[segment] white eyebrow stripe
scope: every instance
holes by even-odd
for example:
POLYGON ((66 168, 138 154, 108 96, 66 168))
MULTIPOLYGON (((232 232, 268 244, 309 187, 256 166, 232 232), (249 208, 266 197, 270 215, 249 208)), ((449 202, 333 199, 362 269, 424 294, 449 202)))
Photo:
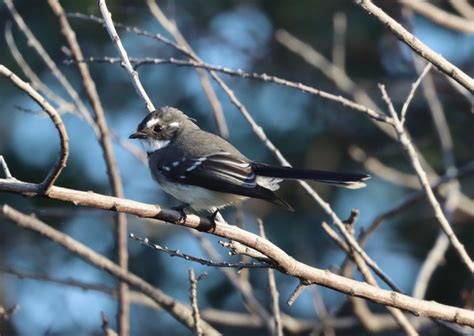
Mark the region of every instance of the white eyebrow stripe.
POLYGON ((180 123, 178 122, 173 122, 169 124, 169 127, 173 127, 178 128, 180 127, 180 123))
POLYGON ((149 128, 153 127, 155 125, 161 121, 161 119, 157 118, 153 119, 151 119, 146 123, 146 127, 149 128))

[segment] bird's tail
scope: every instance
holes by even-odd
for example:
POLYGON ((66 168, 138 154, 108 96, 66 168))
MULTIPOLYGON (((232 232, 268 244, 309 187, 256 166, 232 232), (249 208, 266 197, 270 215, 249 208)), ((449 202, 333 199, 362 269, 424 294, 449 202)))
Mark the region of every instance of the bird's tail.
POLYGON ((311 180, 323 183, 354 189, 365 187, 367 185, 362 181, 369 179, 371 176, 364 174, 341 173, 317 170, 312 170, 295 168, 283 166, 274 166, 258 163, 252 163, 253 169, 257 176, 261 176, 285 179, 294 179, 311 180))

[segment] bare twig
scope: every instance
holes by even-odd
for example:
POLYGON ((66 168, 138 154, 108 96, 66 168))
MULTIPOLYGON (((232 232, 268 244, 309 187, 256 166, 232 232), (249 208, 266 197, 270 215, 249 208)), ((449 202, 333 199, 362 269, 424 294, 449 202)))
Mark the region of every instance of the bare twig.
POLYGON ((406 114, 409 106, 414 96, 416 91, 423 79, 428 73, 431 68, 431 63, 427 63, 427 64, 421 72, 417 79, 412 85, 411 89, 402 107, 400 114, 400 121, 402 126, 404 126, 406 118, 406 114))
MULTIPOLYGON (((242 296, 247 310, 251 313, 254 319, 258 319, 262 325, 266 327, 270 333, 272 329, 272 325, 269 313, 258 300, 254 294, 249 280, 239 276, 235 270, 227 268, 219 268, 219 269, 242 296)), ((217 252, 207 239, 206 239, 198 232, 193 232, 193 235, 197 238, 200 243, 202 248, 211 259, 220 262, 221 258, 217 252)), ((262 256, 265 256, 261 253, 262 256)))
MULTIPOLYGON (((397 139, 396 132, 388 124, 392 123, 390 116, 385 116, 384 113, 366 91, 345 73, 342 69, 338 69, 337 65, 332 63, 319 52, 306 43, 300 40, 288 32, 281 29, 277 31, 276 37, 279 42, 291 51, 302 57, 307 63, 318 69, 342 91, 352 96, 356 103, 366 106, 379 115, 384 115, 386 119, 387 123, 380 123, 374 118, 370 119, 376 127, 392 139, 397 139)), ((435 178, 437 177, 436 173, 424 157, 421 152, 417 152, 424 168, 427 172, 435 178)))
POLYGON ((60 175, 63 169, 66 165, 69 152, 69 141, 67 133, 63 123, 59 114, 52 105, 47 102, 38 92, 34 90, 30 84, 25 82, 0 63, 0 74, 6 77, 16 86, 27 94, 46 112, 53 122, 58 132, 60 140, 60 152, 57 160, 41 184, 41 189, 43 193, 47 194, 60 175))
POLYGON ((190 286, 189 293, 191 304, 193 314, 194 326, 194 333, 199 336, 203 335, 203 331, 201 327, 201 323, 202 323, 199 311, 197 300, 197 285, 199 280, 197 279, 196 279, 194 271, 191 267, 189 270, 189 278, 190 286))
MULTIPOLYGON (((434 122, 436 132, 440 141, 446 176, 452 176, 458 173, 454 152, 454 145, 453 140, 443 108, 438 96, 432 77, 428 74, 422 84, 423 92, 434 122)), ((417 298, 424 298, 429 283, 434 272, 444 259, 444 256, 450 244, 448 237, 440 230, 436 240, 421 267, 414 286, 413 292, 413 296, 417 298)), ((458 179, 453 179, 447 186, 446 200, 443 205, 443 210, 446 214, 447 219, 451 222, 453 218, 453 213, 457 206, 460 200, 460 185, 458 179)), ((414 55, 413 60, 416 68, 419 72, 422 66, 422 60, 414 55)))
POLYGON ((224 241, 220 240, 219 244, 226 248, 230 249, 229 254, 230 255, 238 255, 247 256, 254 259, 265 262, 265 263, 269 264, 273 263, 272 262, 268 257, 257 251, 247 246, 235 241, 224 241))
POLYGON ((299 283, 290 296, 287 301, 288 306, 292 306, 293 304, 308 286, 312 284, 311 283, 303 281, 300 281, 299 283))
MULTIPOLYGON (((388 209, 382 212, 375 217, 372 221, 368 228, 364 231, 358 241, 362 244, 367 238, 371 234, 380 226, 383 221, 393 216, 401 213, 401 211, 411 205, 413 205, 417 202, 424 199, 426 196, 425 190, 420 190, 411 193, 400 201, 392 206, 388 209)), ((432 184, 431 188, 435 190, 439 189, 442 185, 450 181, 454 178, 459 178, 466 175, 472 175, 474 172, 474 161, 470 161, 465 165, 459 168, 457 174, 453 176, 444 175, 443 177, 439 179, 436 183, 432 184)))
MULTIPOLYGON (((104 270, 130 285, 135 287, 152 298, 162 307, 166 310, 177 320, 192 330, 194 323, 191 309, 187 306, 173 299, 161 291, 132 273, 124 270, 118 265, 107 259, 81 243, 47 225, 34 217, 23 214, 7 205, 3 205, 1 211, 4 216, 21 228, 34 231, 51 240, 57 243, 94 266, 104 270)), ((204 332, 214 335, 220 334, 208 324, 203 321, 202 326, 204 332)))
POLYGON ((470 20, 474 20, 474 8, 469 2, 469 0, 448 0, 448 1, 453 8, 461 15, 470 20))
POLYGON ((274 266, 265 262, 258 262, 245 263, 241 262, 235 263, 220 261, 209 260, 197 257, 184 253, 179 250, 173 250, 163 246, 153 243, 149 242, 148 238, 142 238, 135 235, 132 232, 129 237, 139 242, 143 245, 157 251, 165 253, 172 257, 176 257, 201 264, 206 266, 223 268, 221 267, 230 268, 234 268, 238 270, 249 268, 270 268, 274 267, 274 266))
POLYGON ((347 18, 345 12, 335 12, 333 19, 333 26, 334 30, 333 37, 334 35, 332 55, 332 60, 336 67, 344 72, 345 72, 345 68, 346 50, 345 42, 347 29, 347 18))
POLYGON ((14 59, 22 70, 31 83, 31 84, 35 89, 48 98, 58 104, 58 112, 76 112, 74 104, 66 101, 62 98, 54 93, 48 86, 41 81, 41 80, 31 68, 17 47, 12 34, 11 21, 8 21, 5 27, 5 39, 7 43, 9 49, 14 59))
MULTIPOLYGON (((78 62, 77 64, 88 99, 94 111, 94 118, 98 128, 99 135, 98 139, 102 149, 110 185, 114 196, 119 197, 124 197, 122 182, 116 162, 111 139, 110 132, 105 116, 105 113, 94 81, 91 75, 87 64, 78 62)), ((78 60, 82 59, 83 55, 75 34, 69 23, 64 11, 58 0, 47 0, 54 13, 58 18, 61 27, 61 31, 68 43, 73 59, 78 60)), ((125 214, 116 214, 116 241, 118 253, 118 263, 124 270, 128 269, 127 227, 127 220, 125 214)), ((129 335, 129 316, 128 287, 125 282, 120 282, 119 285, 118 326, 118 332, 122 335, 129 335)))
POLYGON ((402 5, 412 10, 416 13, 421 15, 438 24, 446 28, 458 31, 469 34, 474 34, 474 20, 469 20, 465 18, 452 14, 443 10, 427 1, 414 1, 406 0, 401 2, 402 5))
POLYGON ((112 15, 109 11, 106 4, 105 0, 99 0, 98 2, 101 13, 104 21, 104 25, 120 56, 122 60, 122 65, 127 72, 130 76, 133 84, 138 95, 142 98, 145 103, 147 109, 150 113, 156 109, 147 94, 143 86, 140 81, 138 72, 133 68, 129 60, 128 55, 115 28, 114 24, 112 20, 112 15))
POLYGON ((457 67, 448 61, 442 56, 435 52, 404 28, 396 21, 388 15, 380 8, 375 5, 369 0, 354 0, 354 2, 368 13, 376 17, 380 21, 398 38, 408 45, 412 50, 435 66, 436 68, 445 73, 467 89, 472 93, 474 93, 474 79, 473 79, 457 67))
MULTIPOLYGON (((275 275, 273 269, 269 268, 267 271, 268 279, 268 286, 270 291, 272 310, 273 314, 274 326, 274 330, 273 334, 279 336, 283 336, 283 328, 280 309, 279 302, 279 293, 276 284, 275 275)), ((260 219, 257 220, 259 227, 259 233, 262 238, 266 239, 265 230, 264 231, 263 221, 260 219)))
POLYGON ((14 179, 3 156, 4 155, 0 155, 0 165, 3 171, 4 175, 7 180, 10 179, 14 179))
POLYGON ((90 125, 95 125, 86 107, 81 100, 77 92, 63 74, 38 40, 34 35, 17 11, 14 6, 12 0, 4 0, 4 2, 19 29, 20 29, 27 39, 28 45, 34 49, 64 88, 73 101, 79 113, 90 125))
POLYGON ((473 262, 467 253, 463 244, 459 241, 442 210, 440 205, 435 196, 428 180, 426 173, 422 168, 415 150, 407 134, 406 130, 403 126, 387 93, 384 86, 380 85, 382 96, 386 103, 394 121, 393 125, 399 137, 399 141, 410 160, 410 162, 417 174, 423 189, 427 196, 429 202, 441 227, 450 240, 451 244, 460 258, 461 260, 471 273, 474 273, 474 264, 473 262))
MULTIPOLYGON (((221 105, 205 71, 201 69, 197 69, 197 72, 200 78, 201 85, 210 103, 213 110, 214 116, 220 135, 225 138, 229 138, 229 131, 222 109, 221 105)), ((187 50, 194 57, 190 58, 199 62, 202 62, 181 33, 178 28, 175 21, 172 21, 167 18, 155 0, 147 0, 147 4, 151 12, 157 20, 173 37, 177 43, 187 50)))
MULTIPOLYGON (((323 222, 322 225, 323 228, 326 232, 336 243, 342 250, 349 254, 349 256, 353 259, 364 278, 368 283, 375 287, 379 287, 376 280, 370 271, 365 262, 359 254, 353 253, 352 247, 347 244, 339 238, 337 234, 327 223, 323 222)), ((394 318, 408 335, 419 335, 406 317, 400 310, 389 307, 387 308, 394 318)), ((356 220, 358 216, 358 211, 352 210, 350 218, 346 221, 350 226, 354 225, 356 220)), ((363 324, 367 326, 369 324, 365 323, 363 317, 361 320, 363 324)), ((353 298, 356 300, 361 300, 357 298, 353 298)))
MULTIPOLYGON (((154 58, 144 58, 140 59, 132 58, 129 60, 137 67, 146 64, 173 64, 175 65, 200 68, 215 72, 219 72, 231 76, 246 78, 272 83, 283 86, 299 90, 303 92, 336 102, 340 103, 344 106, 366 114, 369 117, 381 122, 388 123, 392 120, 390 117, 381 114, 370 108, 346 98, 323 91, 304 84, 290 81, 274 76, 264 74, 252 73, 239 70, 235 70, 225 67, 189 60, 181 60, 172 58, 168 59, 154 58)), ((100 58, 94 57, 85 58, 80 62, 94 62, 114 64, 121 61, 119 59, 110 57, 104 57, 100 58)), ((72 62, 66 60, 66 64, 72 62)))
POLYGON ((324 303, 323 299, 318 290, 317 286, 311 286, 309 289, 311 294, 313 305, 317 315, 321 323, 321 325, 316 326, 311 334, 312 335, 337 336, 335 330, 331 325, 326 322, 332 318, 328 311, 324 303))
POLYGON ((102 311, 100 315, 101 315, 102 324, 101 326, 103 333, 104 336, 118 336, 119 334, 114 330, 110 327, 107 315, 102 311))

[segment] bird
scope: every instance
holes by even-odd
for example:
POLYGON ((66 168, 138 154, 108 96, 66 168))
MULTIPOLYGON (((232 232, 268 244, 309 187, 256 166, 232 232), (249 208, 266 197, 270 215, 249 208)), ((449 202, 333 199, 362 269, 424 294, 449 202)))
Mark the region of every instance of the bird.
POLYGON ((180 207, 174 207, 183 213, 183 209, 189 207, 198 212, 205 210, 215 215, 221 209, 230 205, 236 205, 250 197, 266 201, 290 211, 294 211, 291 205, 277 196, 274 192, 279 188, 279 183, 285 180, 309 180, 354 189, 364 187, 369 175, 353 173, 341 173, 318 170, 300 169, 287 166, 276 166, 250 160, 228 141, 219 136, 201 129, 195 121, 177 108, 165 106, 150 113, 141 121, 135 131, 128 138, 139 140, 147 154, 149 167, 152 176, 161 186, 164 191, 183 203, 180 207))

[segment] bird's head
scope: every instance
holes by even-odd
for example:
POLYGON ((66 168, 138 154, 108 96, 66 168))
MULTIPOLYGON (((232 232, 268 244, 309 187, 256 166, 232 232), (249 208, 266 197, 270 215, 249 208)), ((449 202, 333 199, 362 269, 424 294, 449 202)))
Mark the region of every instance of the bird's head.
POLYGON ((148 114, 140 123, 137 128, 136 132, 130 135, 128 139, 139 139, 148 154, 165 147, 181 132, 185 129, 195 129, 199 127, 191 121, 191 119, 178 109, 171 107, 163 107, 148 114))

